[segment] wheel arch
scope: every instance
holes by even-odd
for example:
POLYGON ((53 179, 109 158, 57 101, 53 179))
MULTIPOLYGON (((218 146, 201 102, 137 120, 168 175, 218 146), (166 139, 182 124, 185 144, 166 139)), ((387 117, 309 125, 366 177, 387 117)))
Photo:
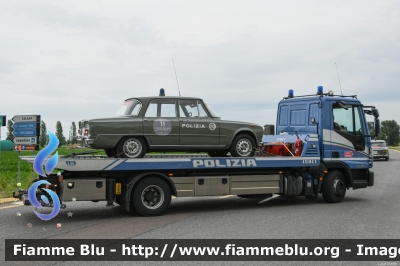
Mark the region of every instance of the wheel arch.
POLYGON ((324 161, 324 164, 327 169, 328 172, 332 171, 337 170, 341 171, 345 178, 346 182, 346 187, 348 188, 353 186, 353 178, 351 172, 351 171, 348 165, 342 162, 338 161, 324 161))
POLYGON ((234 133, 233 137, 229 146, 229 149, 231 149, 234 141, 236 137, 242 134, 244 135, 248 135, 253 138, 254 141, 256 145, 255 149, 256 147, 257 149, 259 142, 257 139, 255 133, 248 129, 241 129, 243 130, 239 130, 234 133))
POLYGON ((143 173, 133 176, 130 177, 125 180, 124 188, 121 199, 122 203, 121 205, 125 210, 130 211, 131 209, 131 196, 132 192, 137 184, 142 180, 147 177, 156 177, 161 179, 166 182, 169 187, 171 191, 171 195, 177 196, 177 193, 176 188, 174 184, 170 178, 164 174, 159 172, 150 172, 146 173, 143 173))

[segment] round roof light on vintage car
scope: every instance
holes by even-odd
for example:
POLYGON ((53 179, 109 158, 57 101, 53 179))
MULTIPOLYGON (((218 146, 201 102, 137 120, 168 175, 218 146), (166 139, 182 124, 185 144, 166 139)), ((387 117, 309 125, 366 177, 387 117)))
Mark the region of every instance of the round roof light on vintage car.
POLYGON ((288 98, 293 98, 294 96, 294 92, 291 88, 288 93, 288 98))
POLYGON ((317 91, 317 95, 323 95, 323 86, 318 86, 317 91))
POLYGON ((165 91, 162 87, 160 90, 159 96, 165 96, 165 91))
POLYGON ((329 96, 333 96, 334 94, 333 90, 329 90, 328 93, 329 96))

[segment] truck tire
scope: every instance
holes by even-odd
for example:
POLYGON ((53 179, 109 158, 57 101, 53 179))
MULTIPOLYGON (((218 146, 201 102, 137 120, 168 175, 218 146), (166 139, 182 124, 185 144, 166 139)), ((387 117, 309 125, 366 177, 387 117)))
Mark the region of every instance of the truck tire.
POLYGON ((230 154, 231 152, 232 157, 250 157, 254 156, 256 145, 255 147, 255 142, 252 137, 246 134, 242 134, 235 137, 230 149, 230 154))
POLYGON ((117 156, 120 158, 143 158, 145 155, 147 150, 147 146, 145 141, 140 137, 126 137, 121 140, 117 146, 117 156))
POLYGON ((148 177, 141 180, 134 189, 132 197, 134 209, 140 214, 144 216, 153 216, 160 215, 165 212, 168 208, 170 204, 171 200, 171 191, 169 187, 166 182, 159 178, 155 177, 148 177))
POLYGON ((322 192, 324 200, 329 203, 337 203, 341 202, 344 198, 346 193, 346 181, 344 177, 342 172, 338 170, 334 170, 334 171, 328 173, 326 177, 324 178, 322 186, 322 192))

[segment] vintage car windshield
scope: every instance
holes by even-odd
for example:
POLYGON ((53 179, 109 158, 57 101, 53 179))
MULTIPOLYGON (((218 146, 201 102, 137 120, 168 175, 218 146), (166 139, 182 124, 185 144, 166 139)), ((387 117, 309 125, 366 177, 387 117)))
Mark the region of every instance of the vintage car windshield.
POLYGON ((136 100, 128 100, 124 102, 124 103, 120 108, 117 113, 116 116, 130 115, 137 116, 140 110, 142 105, 140 101, 136 100))
POLYGON ((204 101, 204 104, 207 109, 211 115, 211 116, 216 118, 220 118, 221 117, 217 115, 204 101))
POLYGON ((383 142, 372 142, 372 146, 379 147, 386 147, 385 143, 383 142))

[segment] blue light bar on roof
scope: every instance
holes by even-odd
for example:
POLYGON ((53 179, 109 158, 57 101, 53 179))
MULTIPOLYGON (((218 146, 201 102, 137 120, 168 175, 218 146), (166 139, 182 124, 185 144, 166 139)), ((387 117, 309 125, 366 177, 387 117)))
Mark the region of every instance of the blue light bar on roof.
POLYGON ((322 95, 323 93, 323 86, 318 86, 317 91, 317 95, 322 95))
POLYGON ((162 87, 160 90, 159 96, 165 96, 165 91, 162 87))

